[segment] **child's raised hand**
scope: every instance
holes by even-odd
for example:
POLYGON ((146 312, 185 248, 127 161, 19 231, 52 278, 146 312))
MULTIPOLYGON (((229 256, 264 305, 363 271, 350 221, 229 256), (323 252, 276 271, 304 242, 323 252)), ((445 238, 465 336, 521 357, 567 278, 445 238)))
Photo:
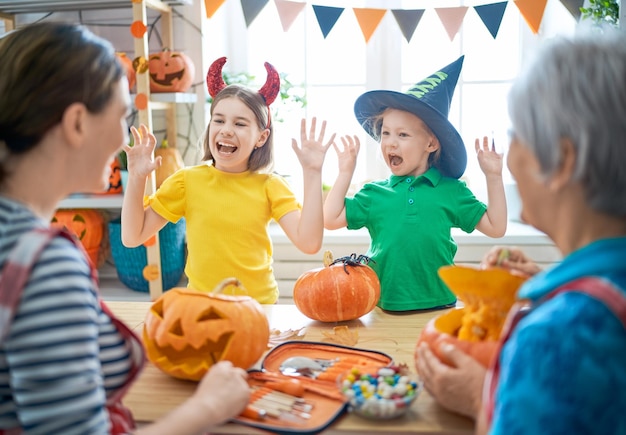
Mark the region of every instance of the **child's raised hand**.
POLYGON ((503 154, 498 154, 495 149, 495 143, 492 142, 492 146, 490 148, 488 137, 484 135, 483 140, 482 147, 480 146, 480 142, 478 138, 475 139, 475 148, 480 168, 485 175, 501 175, 503 167, 503 154))
POLYGON ((154 159, 153 154, 156 144, 156 138, 148 129, 144 124, 141 124, 139 130, 132 126, 130 128, 134 144, 132 147, 126 144, 123 146, 123 150, 126 152, 129 172, 132 176, 137 176, 146 177, 154 170, 161 165, 161 156, 154 159))
POLYGON ((311 169, 321 171, 326 153, 331 144, 333 144, 336 134, 333 133, 328 141, 324 146, 324 140, 326 125, 326 121, 323 121, 319 135, 316 140, 316 127, 317 119, 313 116, 308 136, 307 135, 306 119, 302 119, 301 124, 301 146, 299 147, 296 139, 292 139, 292 146, 303 169, 311 169))
POLYGON ((347 172, 351 174, 353 173, 356 167, 357 158, 360 148, 360 143, 359 139, 356 135, 351 137, 347 135, 341 138, 343 146, 343 151, 333 142, 333 146, 337 154, 339 166, 339 172, 347 172))

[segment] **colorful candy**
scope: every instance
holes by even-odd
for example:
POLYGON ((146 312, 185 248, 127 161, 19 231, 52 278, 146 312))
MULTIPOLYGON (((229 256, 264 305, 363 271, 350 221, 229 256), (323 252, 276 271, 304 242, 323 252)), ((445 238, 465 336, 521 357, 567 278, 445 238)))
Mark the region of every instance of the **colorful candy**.
POLYGON ((381 368, 375 373, 363 373, 356 367, 352 368, 342 381, 340 387, 343 393, 348 400, 352 410, 359 414, 369 418, 384 419, 394 418, 406 412, 421 390, 421 385, 402 372, 398 367, 389 366, 381 368))

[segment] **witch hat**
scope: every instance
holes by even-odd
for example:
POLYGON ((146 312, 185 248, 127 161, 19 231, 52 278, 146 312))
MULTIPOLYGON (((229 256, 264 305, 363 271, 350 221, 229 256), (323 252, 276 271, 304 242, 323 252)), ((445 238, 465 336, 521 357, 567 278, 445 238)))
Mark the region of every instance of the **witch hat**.
POLYGON ((357 119, 369 135, 379 141, 380 127, 375 125, 375 118, 388 108, 392 108, 409 112, 417 116, 429 127, 439 140, 441 148, 441 153, 439 158, 434 164, 444 176, 458 178, 464 173, 467 163, 467 154, 462 138, 454 126, 448 120, 450 105, 463 63, 464 55, 455 61, 414 85, 405 93, 386 90, 376 90, 367 92, 358 97, 355 103, 354 110, 357 119))

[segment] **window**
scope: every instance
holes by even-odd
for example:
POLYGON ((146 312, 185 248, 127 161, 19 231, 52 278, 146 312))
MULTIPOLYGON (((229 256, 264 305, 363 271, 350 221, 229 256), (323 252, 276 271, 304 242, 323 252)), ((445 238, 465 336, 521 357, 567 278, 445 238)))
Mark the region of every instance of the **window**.
MULTIPOLYGON (((461 134, 468 148, 468 165, 464 177, 478 196, 484 199, 484 177, 474 156, 474 137, 493 136, 497 147, 501 152, 506 151, 508 120, 505 97, 521 65, 541 38, 574 29, 575 20, 558 0, 549 0, 539 35, 533 35, 512 0, 508 3, 497 38, 493 38, 472 7, 486 2, 469 3, 457 0, 408 0, 393 2, 340 2, 345 9, 325 40, 309 1, 288 32, 284 32, 275 7, 269 3, 246 30, 240 7, 230 6, 221 17, 229 22, 230 45, 247 33, 247 41, 227 48, 231 69, 236 63, 256 75, 261 82, 264 78, 263 61, 270 61, 294 83, 305 83, 308 105, 303 109, 290 107, 281 110, 282 124, 276 127, 275 150, 275 171, 288 177, 298 195, 302 191, 300 166, 291 147, 291 138, 299 138, 300 118, 313 116, 328 120, 328 131, 359 136, 362 145, 356 172, 353 179, 355 189, 368 180, 386 178, 389 173, 380 155, 378 145, 366 135, 355 119, 353 108, 355 99, 368 89, 390 89, 402 91, 465 53, 464 67, 456 89, 449 118, 461 134), (403 36, 391 12, 387 12, 367 45, 353 12, 352 7, 426 9, 409 44, 403 36), (459 33, 451 41, 433 7, 469 6, 459 33)), ((335 152, 331 149, 327 155, 323 176, 324 183, 332 184, 337 174, 335 152)), ((505 168, 505 182, 511 181, 505 168)), ((337 3, 319 2, 326 7, 337 3)))

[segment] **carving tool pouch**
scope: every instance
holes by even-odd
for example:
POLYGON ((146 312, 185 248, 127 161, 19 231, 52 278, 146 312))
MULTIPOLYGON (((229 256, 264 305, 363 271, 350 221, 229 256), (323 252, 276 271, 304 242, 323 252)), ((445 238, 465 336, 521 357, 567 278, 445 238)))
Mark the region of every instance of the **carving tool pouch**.
POLYGON ((323 431, 347 410, 347 402, 340 390, 338 377, 348 372, 354 367, 362 369, 376 369, 392 364, 392 357, 381 352, 319 342, 289 341, 275 347, 267 353, 262 362, 260 370, 250 370, 248 381, 253 392, 247 410, 231 421, 279 434, 315 434, 323 431), (290 357, 305 357, 316 359, 330 360, 332 364, 314 378, 303 376, 289 376, 281 373, 279 366, 290 357))

